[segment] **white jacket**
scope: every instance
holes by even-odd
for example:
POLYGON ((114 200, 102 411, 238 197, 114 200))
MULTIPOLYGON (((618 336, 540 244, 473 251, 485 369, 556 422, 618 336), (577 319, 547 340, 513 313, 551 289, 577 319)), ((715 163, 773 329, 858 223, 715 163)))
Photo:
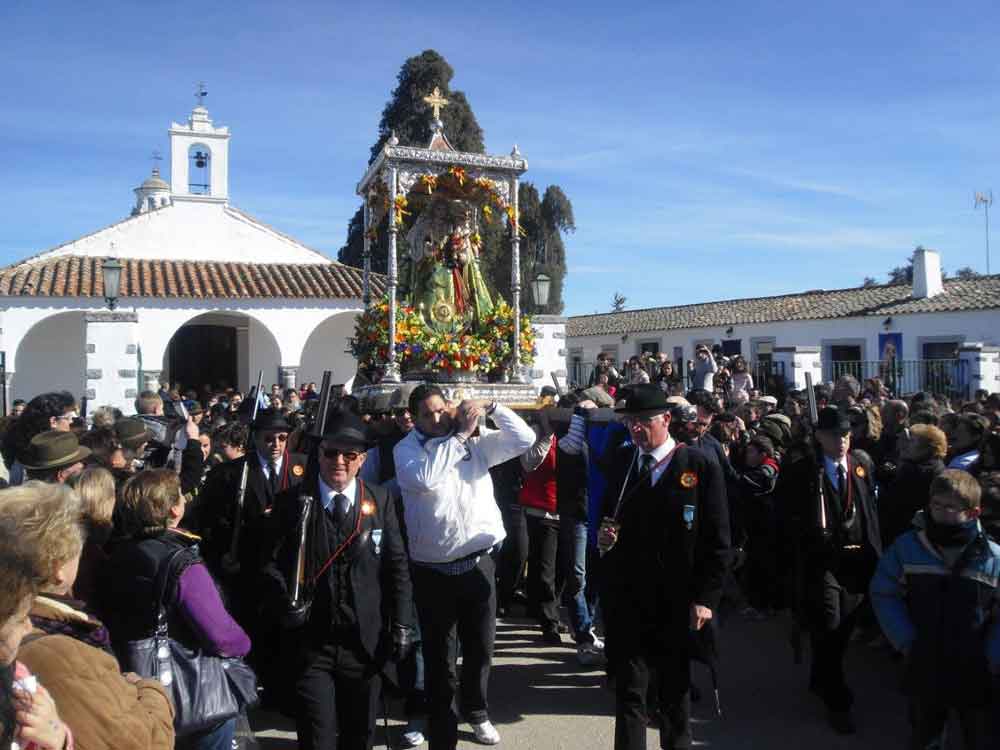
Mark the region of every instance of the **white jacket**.
POLYGON ((396 475, 402 495, 410 555, 415 562, 436 563, 450 562, 493 546, 505 537, 501 514, 494 495, 489 468, 521 455, 535 444, 535 432, 509 408, 498 405, 491 416, 499 429, 480 428, 479 435, 463 443, 453 435, 431 439, 414 429, 394 448, 396 475))

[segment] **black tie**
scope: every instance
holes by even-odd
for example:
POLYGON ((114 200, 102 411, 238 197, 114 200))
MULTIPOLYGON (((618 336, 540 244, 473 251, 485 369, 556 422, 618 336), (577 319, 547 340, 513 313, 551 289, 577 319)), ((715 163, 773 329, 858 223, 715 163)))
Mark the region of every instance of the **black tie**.
POLYGON ((334 519, 338 524, 343 522, 347 515, 349 507, 349 500, 346 495, 338 493, 334 496, 333 511, 333 515, 334 519))
POLYGON ((842 463, 837 463, 838 491, 841 509, 844 514, 849 510, 846 506, 848 494, 847 487, 847 478, 845 469, 842 463))
POLYGON ((640 457, 640 479, 651 485, 652 483, 652 472, 654 467, 655 461, 654 457, 650 454, 642 454, 640 457))
POLYGON ((277 469, 276 462, 270 460, 268 464, 269 478, 269 485, 272 497, 279 493, 279 488, 278 471, 277 469))

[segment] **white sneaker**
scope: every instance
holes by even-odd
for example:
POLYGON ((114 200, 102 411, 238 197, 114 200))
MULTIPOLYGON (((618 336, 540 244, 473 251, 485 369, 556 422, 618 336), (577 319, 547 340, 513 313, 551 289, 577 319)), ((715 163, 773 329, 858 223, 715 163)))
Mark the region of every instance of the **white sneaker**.
POLYGON ((471 724, 475 737, 476 742, 485 745, 497 745, 500 741, 500 735, 489 719, 479 724, 471 724))
POLYGON ((414 748, 423 744, 426 740, 424 733, 423 735, 424 722, 420 720, 415 720, 408 723, 401 736, 402 748, 414 748))

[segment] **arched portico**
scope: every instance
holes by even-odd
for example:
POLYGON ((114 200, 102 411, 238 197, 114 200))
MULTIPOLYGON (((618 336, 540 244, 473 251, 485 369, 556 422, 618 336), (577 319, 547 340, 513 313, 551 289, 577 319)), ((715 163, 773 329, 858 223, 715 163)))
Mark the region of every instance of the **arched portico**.
POLYGON ((279 382, 279 367, 281 363, 281 351, 276 337, 265 324, 248 314, 232 311, 213 311, 194 315, 176 328, 165 345, 142 350, 142 368, 147 380, 147 388, 152 386, 154 373, 158 382, 175 384, 179 382, 184 389, 199 390, 206 384, 214 388, 234 387, 244 391, 256 383, 257 372, 263 371, 265 385, 279 382))
POLYGON ((79 399, 85 394, 87 361, 85 345, 85 330, 84 313, 80 311, 66 311, 50 315, 33 324, 21 338, 17 346, 13 364, 8 359, 8 369, 14 371, 8 398, 28 400, 41 393, 66 389, 79 399))
POLYGON ((356 360, 349 350, 349 340, 354 334, 357 311, 347 310, 329 316, 314 328, 306 341, 301 358, 298 373, 298 383, 320 382, 324 371, 331 369, 334 383, 344 383, 356 373, 356 360))

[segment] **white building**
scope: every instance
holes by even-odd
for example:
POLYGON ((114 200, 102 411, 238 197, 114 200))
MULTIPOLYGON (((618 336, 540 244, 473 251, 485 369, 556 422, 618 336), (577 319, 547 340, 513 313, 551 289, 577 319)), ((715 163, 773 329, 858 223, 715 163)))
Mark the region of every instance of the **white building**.
MULTIPOLYGON (((228 203, 228 128, 214 126, 206 109, 199 104, 185 123, 170 126, 170 184, 157 171, 136 190, 131 217, 0 270, 0 349, 5 355, 8 401, 60 388, 88 398, 93 405, 113 404, 129 412, 137 392, 168 382, 198 389, 204 383, 232 385, 246 390, 261 369, 266 384, 319 381, 323 370, 332 369, 335 382, 344 382, 355 373, 354 359, 347 351, 356 315, 362 308, 361 270, 339 264, 233 207, 228 203), (108 256, 116 256, 123 267, 114 313, 106 306, 101 267, 108 256)), ((381 293, 382 277, 373 277, 373 293, 381 293)))
POLYGON ((936 252, 920 249, 915 257, 913 284, 812 291, 788 295, 626 311, 569 318, 566 331, 567 370, 571 381, 586 381, 598 354, 607 351, 617 363, 643 351, 666 352, 671 360, 682 363, 693 358, 696 344, 721 345, 726 354, 740 354, 799 388, 804 387, 804 372, 811 372, 815 381, 828 380, 845 371, 864 377, 885 376, 886 345, 892 345, 900 394, 941 386, 970 393, 979 387, 1000 392, 1000 275, 942 282, 940 258, 936 252))

